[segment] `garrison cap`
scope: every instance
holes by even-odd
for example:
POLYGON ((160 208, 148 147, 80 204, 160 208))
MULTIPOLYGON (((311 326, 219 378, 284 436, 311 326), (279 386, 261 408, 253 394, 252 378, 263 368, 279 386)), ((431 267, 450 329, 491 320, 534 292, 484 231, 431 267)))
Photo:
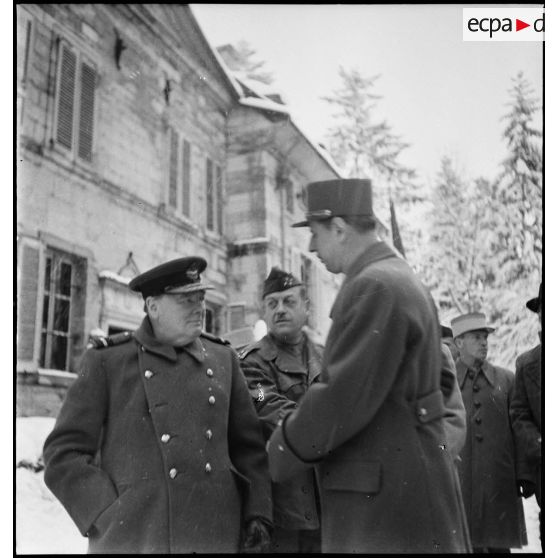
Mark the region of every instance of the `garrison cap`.
POLYGON ((467 332, 481 330, 491 333, 495 331, 495 328, 487 325, 486 320, 486 316, 482 313, 475 312, 473 313, 468 313, 454 318, 451 322, 452 330, 455 338, 467 332))
POLYGON ((277 267, 273 267, 268 276, 264 282, 262 299, 269 294, 276 292, 280 292, 289 289, 293 287, 302 285, 301 281, 299 280, 291 274, 282 270, 277 267))
POLYGON ((205 269, 207 265, 206 260, 200 257, 183 257, 166 262, 151 269, 137 276, 130 281, 129 288, 133 291, 140 292, 144 299, 149 296, 153 296, 168 293, 185 293, 213 289, 212 286, 202 283, 200 275, 205 269))
POLYGON ((541 282, 539 287, 539 291, 538 296, 527 301, 526 306, 531 311, 536 313, 539 312, 541 305, 542 305, 543 297, 542 282, 541 282))
POLYGON ((335 216, 373 216, 372 203, 372 188, 370 179, 336 179, 332 180, 313 182, 308 184, 306 191, 307 207, 306 220, 293 224, 292 227, 301 227, 308 226, 310 220, 325 220, 335 216))

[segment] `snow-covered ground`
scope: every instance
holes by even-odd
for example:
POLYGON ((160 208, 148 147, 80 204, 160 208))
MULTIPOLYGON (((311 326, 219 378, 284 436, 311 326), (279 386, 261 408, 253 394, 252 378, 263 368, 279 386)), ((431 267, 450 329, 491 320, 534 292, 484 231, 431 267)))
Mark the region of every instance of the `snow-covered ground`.
MULTIPOLYGON (((16 554, 85 554, 87 549, 87 540, 80 533, 62 506, 43 483, 43 471, 36 472, 27 468, 17 467, 16 475, 16 554)), ((44 440, 53 427, 55 419, 40 417, 28 417, 16 419, 16 464, 23 462, 36 466, 40 461, 44 440)), ((538 536, 538 507, 533 496, 524 505, 528 531, 529 545, 513 552, 541 552, 540 542, 538 536)))

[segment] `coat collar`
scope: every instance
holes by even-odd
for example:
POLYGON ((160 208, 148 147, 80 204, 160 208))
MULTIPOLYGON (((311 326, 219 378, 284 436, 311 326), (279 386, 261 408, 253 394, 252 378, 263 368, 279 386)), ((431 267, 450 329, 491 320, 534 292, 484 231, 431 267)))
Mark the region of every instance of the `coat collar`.
POLYGON ((366 267, 372 263, 388 258, 394 257, 398 257, 396 253, 383 241, 378 241, 368 247, 362 252, 359 255, 349 267, 346 273, 346 280, 355 276, 366 267))
MULTIPOLYGON (((457 358, 456 365, 457 376, 460 388, 463 388, 463 386, 467 377, 467 372, 469 368, 461 358, 457 358)), ((495 385, 495 367, 486 360, 481 366, 480 370, 484 375, 491 386, 494 387, 495 385)))
MULTIPOLYGON (((147 315, 145 316, 139 328, 132 334, 144 349, 163 357, 175 363, 178 358, 177 351, 173 346, 160 342, 154 335, 151 323, 147 315)), ((200 363, 204 361, 206 354, 205 348, 199 337, 182 349, 189 354, 200 363)))

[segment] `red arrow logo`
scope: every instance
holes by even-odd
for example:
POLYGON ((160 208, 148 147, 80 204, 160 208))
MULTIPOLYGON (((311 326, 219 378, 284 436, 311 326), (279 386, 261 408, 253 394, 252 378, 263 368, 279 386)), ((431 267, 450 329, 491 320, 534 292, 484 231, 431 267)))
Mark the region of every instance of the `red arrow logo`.
POLYGON ((530 26, 530 24, 526 23, 525 22, 521 20, 516 18, 516 31, 519 31, 526 28, 530 26))

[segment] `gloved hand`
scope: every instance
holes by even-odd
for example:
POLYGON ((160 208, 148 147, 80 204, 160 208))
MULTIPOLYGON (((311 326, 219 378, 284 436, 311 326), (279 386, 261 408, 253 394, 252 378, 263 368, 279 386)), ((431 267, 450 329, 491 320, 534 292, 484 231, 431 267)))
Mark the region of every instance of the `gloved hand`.
POLYGON ((524 498, 529 498, 535 493, 536 487, 535 483, 528 480, 518 480, 517 483, 518 490, 518 494, 524 498))
POLYGON ((247 523, 245 527, 242 539, 240 551, 242 553, 268 553, 271 549, 271 527, 264 518, 252 518, 247 523))

